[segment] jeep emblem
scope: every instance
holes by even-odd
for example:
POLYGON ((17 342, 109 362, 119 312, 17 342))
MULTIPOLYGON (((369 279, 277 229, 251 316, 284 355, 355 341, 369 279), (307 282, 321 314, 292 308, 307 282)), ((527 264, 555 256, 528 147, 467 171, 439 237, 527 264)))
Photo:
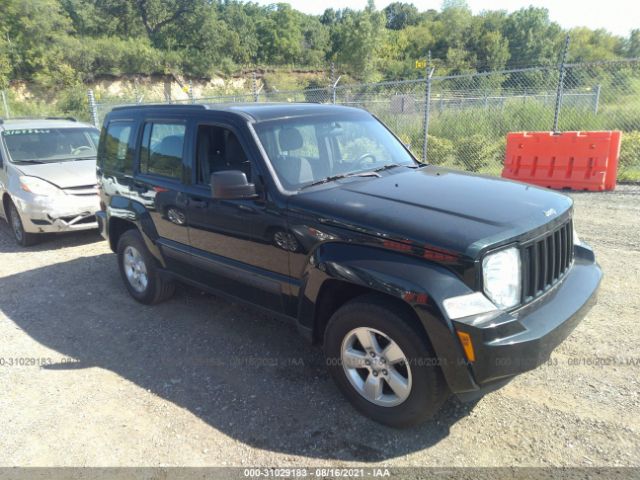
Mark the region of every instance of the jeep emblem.
POLYGON ((551 208, 543 212, 545 216, 545 217, 549 217, 558 213, 556 211, 554 208, 551 208))

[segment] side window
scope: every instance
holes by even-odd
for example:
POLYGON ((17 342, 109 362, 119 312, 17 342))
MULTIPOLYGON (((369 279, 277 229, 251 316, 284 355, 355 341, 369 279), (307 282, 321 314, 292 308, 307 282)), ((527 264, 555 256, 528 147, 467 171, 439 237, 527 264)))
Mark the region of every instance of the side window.
POLYGON ((196 153, 196 175, 197 183, 203 185, 209 185, 211 173, 219 171, 230 170, 239 170, 245 173, 249 181, 251 181, 251 164, 240 142, 234 132, 224 127, 209 125, 200 125, 197 132, 196 153))
POLYGON ((178 179, 182 178, 182 160, 186 127, 184 124, 162 123, 146 123, 143 132, 140 159, 140 173, 145 174, 156 175, 178 179))
POLYGON ((100 158, 99 163, 105 171, 112 171, 130 174, 132 173, 132 153, 129 147, 129 142, 133 126, 133 121, 113 121, 108 124, 104 138, 104 144, 100 146, 100 158))

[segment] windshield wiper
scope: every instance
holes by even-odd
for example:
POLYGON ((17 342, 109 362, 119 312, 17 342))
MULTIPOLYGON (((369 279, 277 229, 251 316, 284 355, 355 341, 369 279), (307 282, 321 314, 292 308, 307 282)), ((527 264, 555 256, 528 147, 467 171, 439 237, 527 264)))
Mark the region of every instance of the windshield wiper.
POLYGON ((378 172, 386 170, 393 168, 400 167, 414 168, 418 168, 418 165, 410 164, 403 164, 391 163, 382 166, 373 170, 374 172, 378 172))
POLYGON ((32 160, 12 160, 12 163, 17 164, 41 164, 48 163, 39 160, 35 160, 31 159, 32 160))
POLYGON ((301 190, 310 187, 318 185, 325 184, 337 180, 345 178, 356 177, 381 177, 376 171, 366 171, 364 172, 350 173, 340 174, 328 177, 308 184, 300 187, 301 190))

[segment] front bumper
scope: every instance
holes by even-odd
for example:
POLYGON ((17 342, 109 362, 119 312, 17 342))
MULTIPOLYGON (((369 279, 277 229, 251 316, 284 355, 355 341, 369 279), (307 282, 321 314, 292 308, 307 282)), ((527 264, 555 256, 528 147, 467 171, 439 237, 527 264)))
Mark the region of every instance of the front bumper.
POLYGON ((38 196, 26 193, 22 195, 16 195, 11 197, 20 213, 24 230, 29 233, 48 233, 74 231, 94 229, 98 227, 95 217, 95 213, 100 208, 98 195, 64 195, 53 197, 38 196))
POLYGON ((596 302, 596 295, 602 276, 602 271, 595 261, 591 249, 581 246, 576 246, 574 263, 563 279, 548 292, 537 300, 514 311, 473 316, 453 321, 453 325, 456 330, 470 334, 475 353, 476 360, 469 365, 476 383, 481 390, 490 391, 497 385, 502 384, 515 375, 532 369, 546 362, 555 348, 568 336, 596 302))

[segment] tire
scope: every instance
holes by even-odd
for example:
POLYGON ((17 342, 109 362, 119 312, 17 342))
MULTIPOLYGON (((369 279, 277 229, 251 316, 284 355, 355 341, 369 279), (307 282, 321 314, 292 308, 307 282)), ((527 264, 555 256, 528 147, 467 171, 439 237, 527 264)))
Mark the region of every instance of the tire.
POLYGON ((405 428, 424 422, 438 411, 448 396, 449 391, 437 362, 437 358, 421 326, 403 309, 375 295, 365 295, 349 302, 333 314, 325 331, 324 346, 328 368, 338 387, 358 411, 377 422, 396 428, 405 428), (371 358, 371 352, 359 342, 360 335, 373 332, 378 350, 375 357, 371 358), (362 368, 348 370, 354 360, 343 362, 342 353, 349 351, 358 355, 358 362, 369 360, 369 365, 362 368), (371 381, 374 385, 376 381, 383 386, 381 390, 373 388, 375 401, 365 398, 366 384, 371 381), (378 354, 385 346, 389 347, 393 341, 400 351, 391 348, 382 355, 378 354), (401 355, 407 362, 396 362, 401 355), (365 357, 360 357, 362 351, 369 352, 365 357))
POLYGON ((19 246, 31 246, 37 243, 39 239, 37 234, 30 233, 25 231, 21 218, 14 203, 10 201, 8 204, 7 220, 16 242, 19 246))
POLYGON ((131 229, 124 232, 119 239, 117 247, 117 256, 120 273, 127 289, 133 298, 141 303, 149 305, 159 303, 172 297, 175 291, 175 283, 162 277, 159 270, 159 265, 157 261, 148 250, 140 233, 137 229, 131 229))

